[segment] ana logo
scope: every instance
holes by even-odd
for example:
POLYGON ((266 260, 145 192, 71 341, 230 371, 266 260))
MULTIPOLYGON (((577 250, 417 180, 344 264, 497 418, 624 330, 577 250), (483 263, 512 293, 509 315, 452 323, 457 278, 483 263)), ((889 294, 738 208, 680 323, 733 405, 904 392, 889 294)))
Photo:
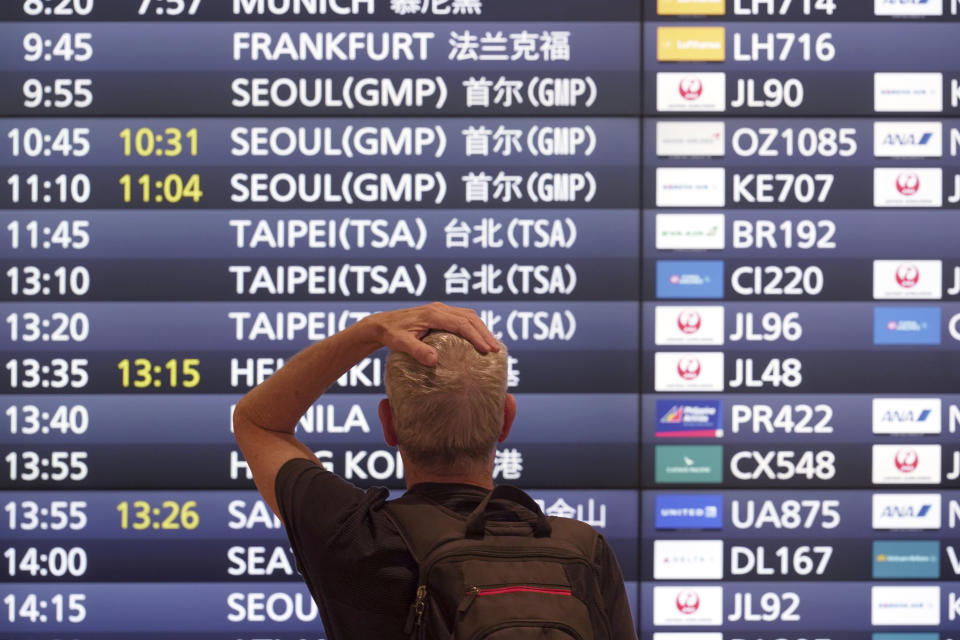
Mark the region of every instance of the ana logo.
POLYGON ((920 272, 916 265, 908 263, 905 263, 898 266, 895 273, 897 282, 901 287, 907 289, 912 288, 918 284, 920 276, 920 272))
POLYGON ((901 172, 896 179, 896 187, 899 193, 905 196, 913 196, 918 192, 920 183, 919 176, 913 172, 901 172))
POLYGON ((699 99, 703 92, 703 86, 702 82, 698 77, 692 76, 682 78, 678 86, 681 97, 686 100, 691 101, 699 99))
POLYGON ((677 367, 677 371, 682 378, 686 380, 693 380, 700 376, 701 366, 699 359, 695 358, 681 358, 678 362, 677 367))
POLYGON ((685 334, 692 334, 696 333, 700 330, 702 322, 700 314, 693 310, 684 310, 679 313, 677 320, 678 328, 685 334))
POLYGON ((676 606, 678 611, 685 615, 690 615, 694 613, 699 609, 700 603, 700 599, 698 593, 694 591, 680 591, 676 598, 676 606))
POLYGON ((915 471, 918 466, 919 457, 917 451, 913 449, 908 449, 904 448, 897 451, 895 455, 894 462, 899 472, 908 473, 915 471))

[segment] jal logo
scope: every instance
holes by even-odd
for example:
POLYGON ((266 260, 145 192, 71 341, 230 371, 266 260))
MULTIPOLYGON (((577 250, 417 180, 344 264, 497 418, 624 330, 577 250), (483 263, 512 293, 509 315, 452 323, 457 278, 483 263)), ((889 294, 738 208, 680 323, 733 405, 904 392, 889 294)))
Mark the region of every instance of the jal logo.
POLYGON ((696 358, 681 358, 678 362, 677 367, 677 371, 682 378, 686 380, 693 380, 700 376, 701 370, 701 366, 700 361, 696 358))
POLYGON ((919 269, 913 264, 906 263, 898 266, 895 273, 896 279, 900 287, 907 289, 913 288, 918 284, 920 277, 919 269))
POLYGON ((918 175, 913 172, 901 172, 896 179, 896 188, 901 195, 908 196, 914 196, 919 190, 920 181, 918 175))
POLYGON ((899 449, 895 455, 894 462, 898 470, 903 473, 909 473, 915 471, 918 466, 919 457, 917 451, 913 449, 899 449))
POLYGON ((699 99, 703 92, 703 85, 701 80, 696 77, 684 77, 679 84, 679 91, 682 98, 686 100, 691 101, 699 99))
POLYGON ((700 603, 700 599, 698 593, 694 591, 681 591, 676 598, 676 606, 678 611, 685 615, 689 615, 693 614, 699 609, 700 603))
POLYGON ((696 333, 701 329, 702 319, 698 312, 691 310, 685 310, 680 312, 677 319, 677 325, 681 332, 688 335, 696 333))

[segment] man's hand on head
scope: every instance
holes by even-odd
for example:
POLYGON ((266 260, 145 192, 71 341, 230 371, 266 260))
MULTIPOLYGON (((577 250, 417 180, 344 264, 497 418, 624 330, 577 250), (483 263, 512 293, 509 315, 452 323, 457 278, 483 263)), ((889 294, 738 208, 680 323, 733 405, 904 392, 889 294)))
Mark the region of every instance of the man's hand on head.
POLYGON ((484 353, 500 351, 498 342, 483 323, 475 311, 434 302, 423 306, 384 312, 369 316, 361 322, 366 324, 376 342, 393 350, 407 353, 426 366, 436 366, 438 356, 434 348, 424 343, 421 339, 431 330, 442 330, 457 334, 470 341, 479 352, 484 353))

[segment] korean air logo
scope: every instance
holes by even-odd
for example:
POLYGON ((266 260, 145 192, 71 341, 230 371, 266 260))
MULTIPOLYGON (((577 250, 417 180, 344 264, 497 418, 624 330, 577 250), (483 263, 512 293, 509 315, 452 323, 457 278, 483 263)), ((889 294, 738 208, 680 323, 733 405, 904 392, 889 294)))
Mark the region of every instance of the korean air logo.
POLYGON ((677 320, 677 326, 681 332, 688 335, 697 333, 700 329, 702 324, 702 319, 699 313, 693 310, 684 310, 679 313, 677 320))
POLYGON ((897 469, 903 473, 909 473, 914 471, 918 468, 919 457, 917 451, 913 449, 905 448, 897 451, 894 458, 894 463, 897 469))
POLYGON ((913 172, 901 172, 896 179, 896 186, 897 190, 901 195, 908 196, 913 196, 919 191, 920 181, 919 176, 913 172))
POLYGON ((684 100, 691 101, 699 99, 703 92, 703 83, 698 77, 692 76, 682 78, 678 86, 680 95, 684 100))
POLYGON ((699 377, 701 370, 701 364, 698 358, 682 358, 678 361, 677 368, 678 374, 685 380, 694 380, 699 377))
POLYGON ((895 274, 896 280, 899 286, 903 288, 908 289, 915 287, 918 283, 920 278, 920 272, 916 265, 908 263, 904 263, 897 267, 895 274))
POLYGON ((676 606, 678 611, 685 615, 692 615, 700 608, 700 599, 698 593, 695 591, 680 591, 676 598, 676 606))

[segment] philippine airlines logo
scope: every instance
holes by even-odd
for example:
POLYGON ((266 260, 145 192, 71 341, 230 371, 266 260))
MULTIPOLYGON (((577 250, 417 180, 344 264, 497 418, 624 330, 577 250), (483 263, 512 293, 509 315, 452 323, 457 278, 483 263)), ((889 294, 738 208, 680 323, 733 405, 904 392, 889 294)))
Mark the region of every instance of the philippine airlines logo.
POLYGON ((920 277, 920 272, 916 265, 909 263, 903 263, 897 267, 895 274, 896 280, 899 286, 906 289, 910 289, 914 287, 918 284, 920 277))
POLYGON ((692 615, 699 609, 700 603, 700 599, 698 593, 695 591, 680 591, 676 598, 676 606, 678 611, 685 615, 692 615))
POLYGON ((918 468, 919 457, 917 451, 913 449, 904 448, 897 451, 894 458, 894 463, 897 469, 903 473, 909 473, 914 471, 918 468))
POLYGON ((678 361, 677 370, 680 376, 685 380, 694 380, 699 377, 701 370, 701 364, 698 358, 682 358, 678 361))
POLYGON ((914 196, 919 190, 920 182, 919 177, 915 172, 901 172, 896 179, 896 188, 901 195, 908 196, 914 196))
POLYGON ((691 101, 699 99, 703 92, 703 83, 697 76, 689 76, 681 79, 678 85, 680 95, 684 100, 691 101))
POLYGON ((678 314, 677 323, 679 330, 683 333, 688 335, 697 333, 701 329, 702 320, 700 314, 694 310, 683 310, 678 314))

